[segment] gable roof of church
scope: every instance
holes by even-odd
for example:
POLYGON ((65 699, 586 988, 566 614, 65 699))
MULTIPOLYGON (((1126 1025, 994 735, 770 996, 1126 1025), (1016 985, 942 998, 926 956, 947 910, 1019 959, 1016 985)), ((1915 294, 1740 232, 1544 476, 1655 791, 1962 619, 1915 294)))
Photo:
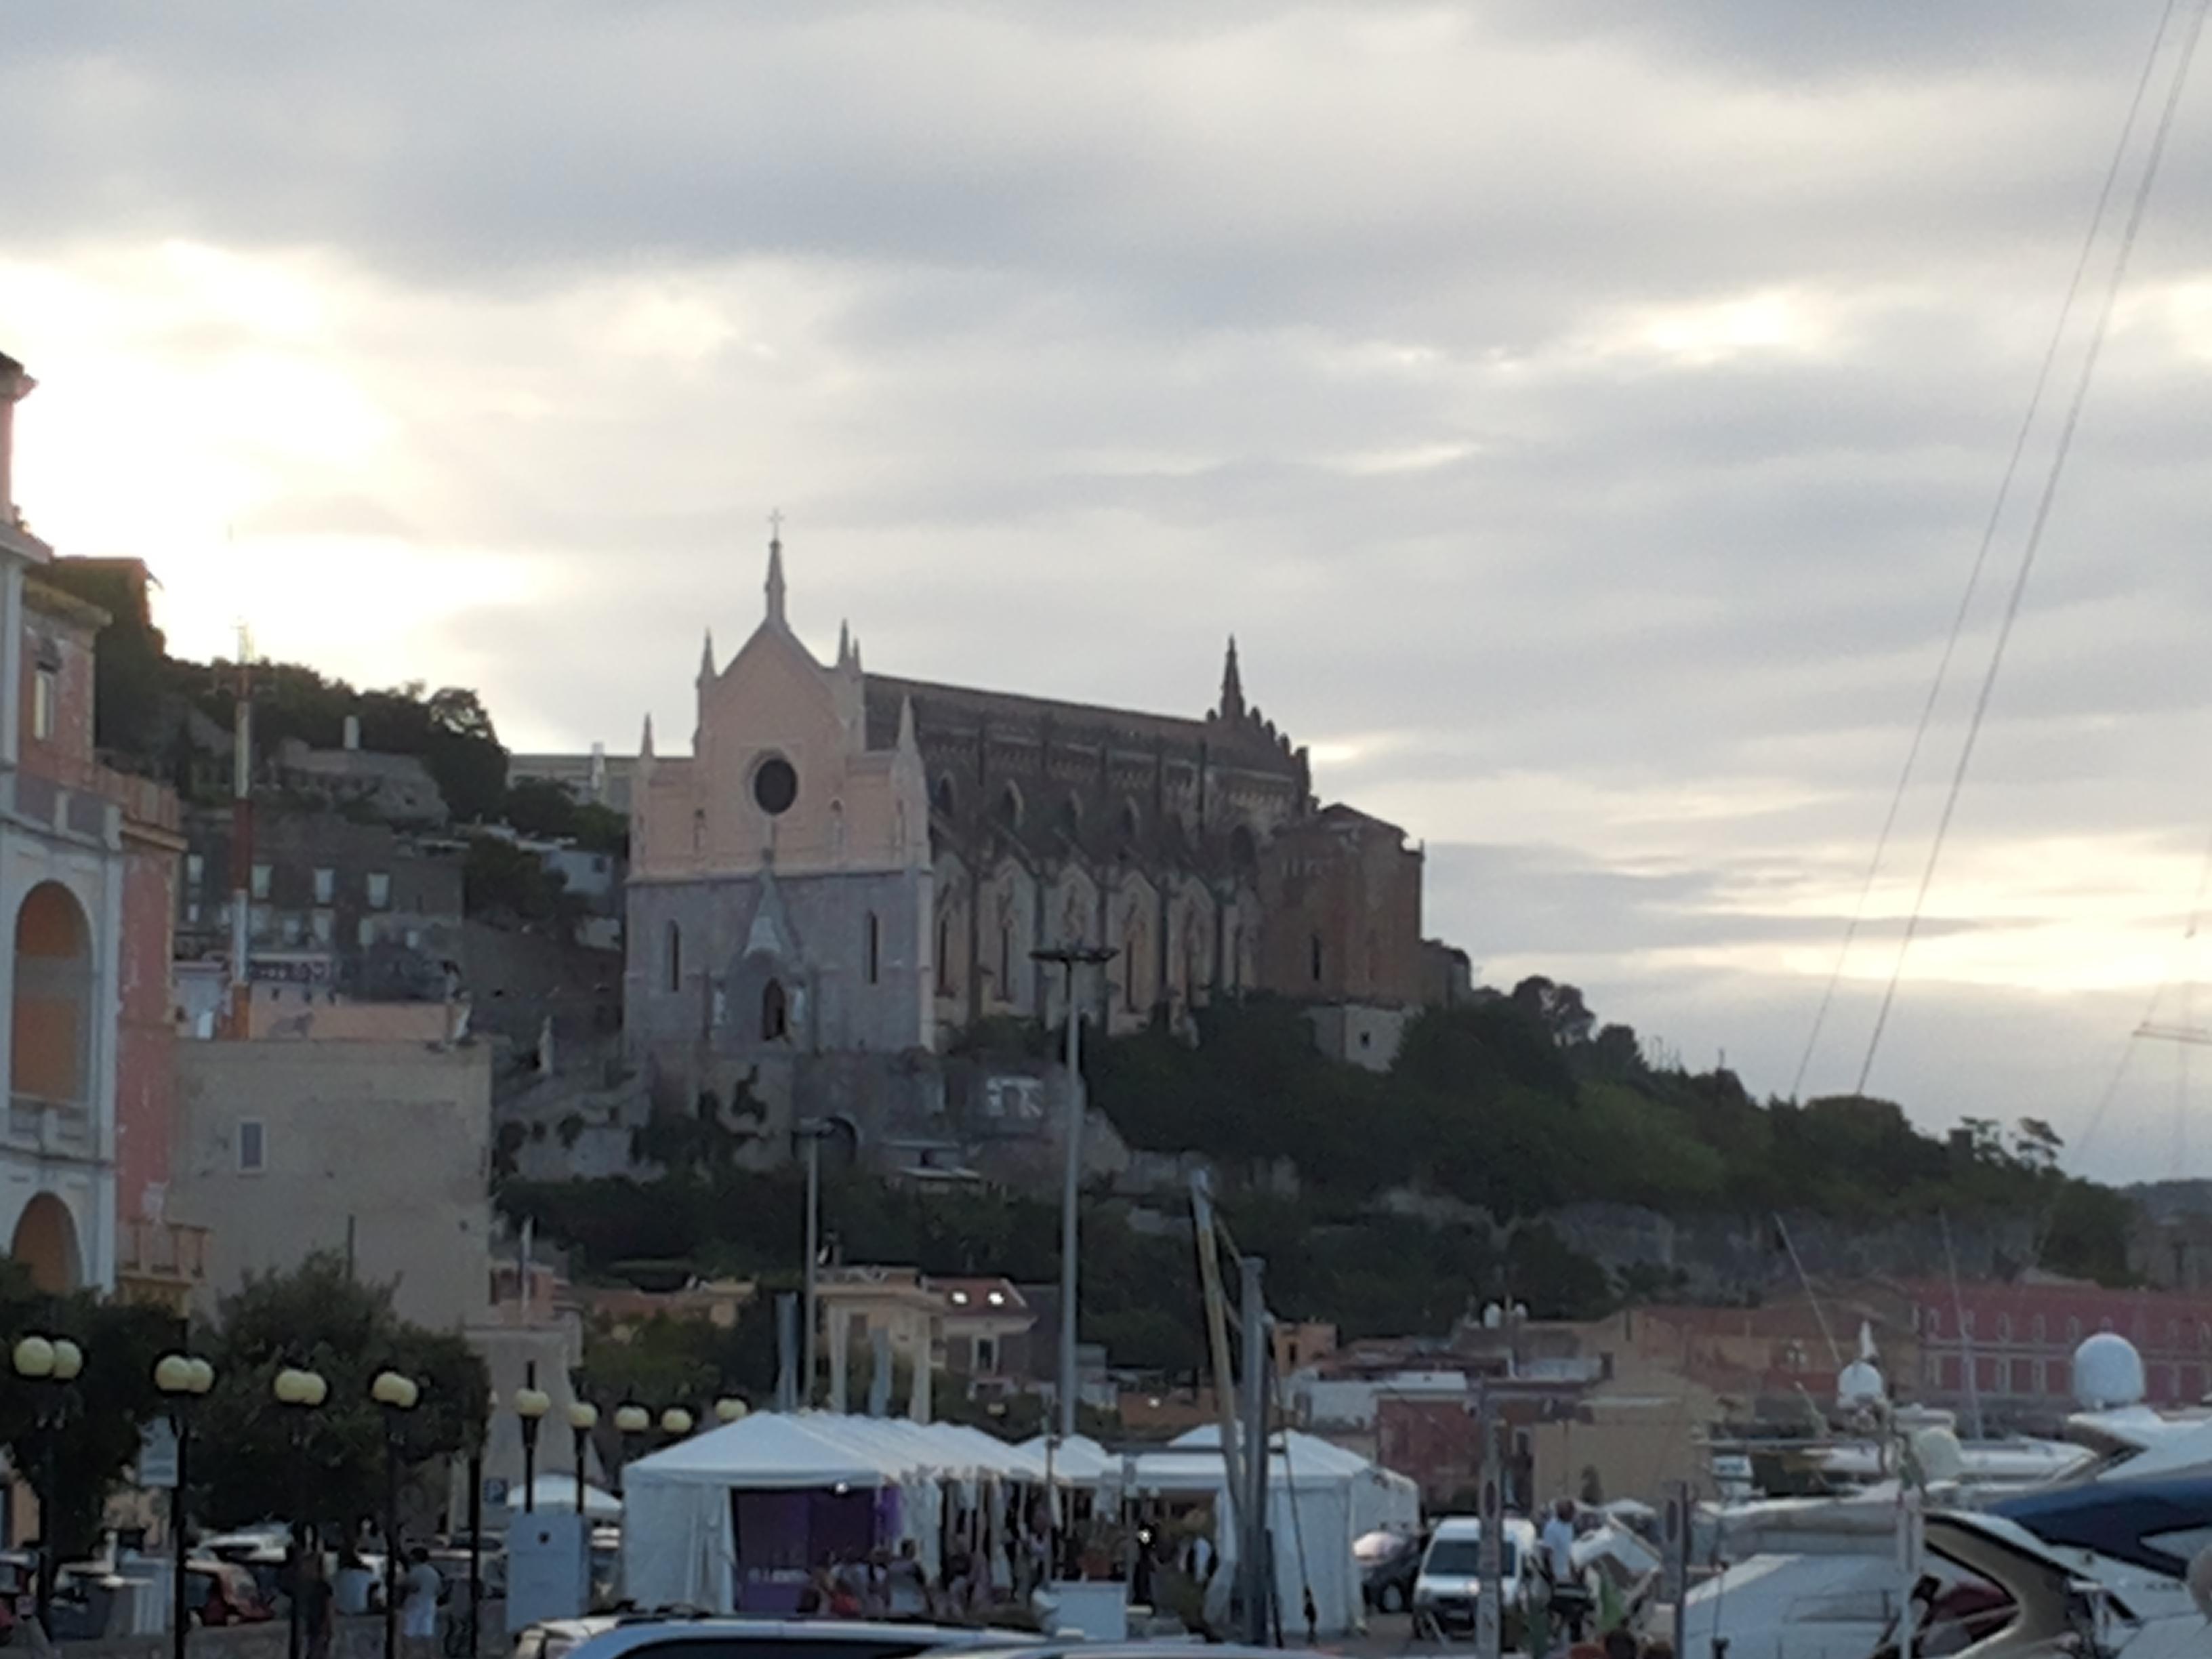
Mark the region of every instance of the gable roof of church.
POLYGON ((1048 724, 1073 740, 1103 730, 1146 750, 1162 742, 1174 750, 1194 752, 1203 743, 1219 758, 1294 778, 1297 761, 1285 742, 1249 714, 1241 721, 1225 721, 1215 715, 1195 719, 868 673, 865 678, 869 747, 883 747, 894 739, 902 702, 911 700, 922 743, 972 733, 984 723, 1005 736, 1024 735, 1048 724))

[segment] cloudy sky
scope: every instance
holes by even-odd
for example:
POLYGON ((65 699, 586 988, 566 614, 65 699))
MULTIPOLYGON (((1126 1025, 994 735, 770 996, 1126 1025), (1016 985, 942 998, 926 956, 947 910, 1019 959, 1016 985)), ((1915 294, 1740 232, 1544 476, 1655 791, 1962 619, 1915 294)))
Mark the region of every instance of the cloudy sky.
MULTIPOLYGON (((1493 3, 514 0, 342 7, 20 0, 0 75, 10 156, 0 180, 0 341, 45 383, 21 416, 18 497, 64 551, 146 557, 177 646, 212 653, 246 617, 262 649, 365 681, 477 684, 514 747, 630 745, 646 709, 682 732, 702 622, 732 645, 757 617, 765 514, 786 512, 796 620, 825 649, 848 616, 878 668, 1195 714, 1235 630, 1251 696, 1315 751, 1322 788, 1400 821, 1430 849, 1430 927, 1464 944, 1492 981, 1548 971, 1700 1066, 1723 1051, 1756 1090, 1788 1089, 2164 1, 1493 0, 1493 3)), ((2203 447, 2212 423, 2212 85, 2189 91, 1874 1083, 1929 1121, 2036 1112, 2081 1137, 2157 986, 2164 1019, 2212 1018, 2182 934, 2211 817, 2212 583, 2203 447)), ((2050 445, 2027 473, 1808 1088, 1851 1084, 2050 445)), ((2212 1119, 2191 1139, 2181 1048, 2142 1044, 2080 1158, 2096 1173, 2212 1172, 2212 1119)))

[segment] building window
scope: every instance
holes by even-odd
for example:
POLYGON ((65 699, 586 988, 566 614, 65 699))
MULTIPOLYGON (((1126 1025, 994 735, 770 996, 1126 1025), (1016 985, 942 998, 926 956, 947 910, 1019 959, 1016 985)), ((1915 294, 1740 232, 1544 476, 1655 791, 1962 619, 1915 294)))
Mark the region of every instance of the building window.
POLYGON ((752 792, 757 805, 771 817, 780 816, 794 805, 798 790, 798 775, 788 760, 773 755, 761 763, 753 775, 752 792))
POLYGON ((335 871, 330 868, 319 867, 313 871, 313 902, 318 905, 328 905, 333 902, 335 890, 335 871))
POLYGON ((763 992, 762 1017, 762 1035, 763 1041, 784 1041, 789 1035, 787 998, 780 981, 770 979, 763 992))
POLYGON ((1012 968, 1013 931, 1010 921, 1002 921, 1000 933, 1000 990, 1001 1000, 1012 1002, 1014 999, 1013 977, 1012 968))
POLYGON ((2039 1312, 2033 1316, 2031 1326, 2033 1341, 2038 1345, 2044 1344, 2047 1339, 2047 1327, 2045 1316, 2039 1312))
POLYGON ((204 884, 205 868, 204 855, 198 854, 188 854, 185 861, 186 885, 196 889, 204 884))
POLYGON ((256 863, 252 867, 250 879, 250 896, 255 901, 267 901, 270 896, 273 872, 271 866, 266 863, 256 863))
POLYGON ((241 1120, 239 1124, 237 1146, 239 1171, 244 1174, 258 1174, 265 1170, 265 1127, 262 1121, 256 1120, 241 1120))
POLYGON ((33 690, 33 735, 40 741, 49 741, 55 736, 58 687, 57 669, 41 665, 35 672, 33 690))
POLYGON ((2069 1316, 2066 1322, 2067 1341, 2070 1344, 2076 1344, 2081 1340, 2081 1325, 2079 1317, 2069 1316))
POLYGON ((878 915, 872 912, 866 917, 866 978, 869 984, 878 984, 880 977, 880 923, 878 915))
POLYGON ((1932 1337, 1940 1335, 1942 1326, 1941 1310, 1932 1306, 1923 1310, 1923 1328, 1925 1334, 1932 1337))
POLYGON ((1997 1318, 1996 1326, 1996 1340, 2001 1343, 2008 1343, 2012 1337, 2012 1328, 2009 1315, 2005 1313, 2000 1313, 1997 1318))
POLYGON ((683 983, 682 941, 679 924, 672 921, 666 925, 665 957, 666 971, 666 988, 670 993, 680 992, 683 983))
POLYGON ((368 875, 366 884, 368 904, 371 909, 383 910, 389 908, 391 902, 391 875, 384 872, 372 872, 368 875))
POLYGON ((328 908, 319 908, 312 914, 312 935, 315 943, 325 947, 331 946, 335 939, 335 913, 328 908))
POLYGON ((201 921, 201 904, 198 900, 187 901, 185 906, 185 920, 187 926, 198 927, 201 921))
POLYGON ((941 913, 939 919, 937 939, 937 987, 939 996, 951 996, 953 992, 951 956, 951 920, 949 913, 941 913))
POLYGON ((306 924, 301 915, 296 912, 287 911, 281 915, 281 933, 283 942, 288 945, 297 945, 302 941, 306 933, 306 924))
POLYGON ((1322 981, 1323 975, 1323 945, 1321 937, 1317 933, 1311 936, 1310 943, 1310 963, 1311 980, 1317 984, 1322 981))

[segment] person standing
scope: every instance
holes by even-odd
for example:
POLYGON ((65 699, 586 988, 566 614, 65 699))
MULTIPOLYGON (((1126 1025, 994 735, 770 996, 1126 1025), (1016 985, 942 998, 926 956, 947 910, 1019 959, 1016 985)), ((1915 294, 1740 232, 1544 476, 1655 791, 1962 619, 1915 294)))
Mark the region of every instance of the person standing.
POLYGON ((401 1635, 417 1659, 435 1659, 438 1610, 444 1589, 442 1577, 430 1562, 427 1550, 418 1547, 409 1555, 410 1565, 402 1581, 401 1635))
POLYGON ((300 1601, 300 1621, 308 1659, 329 1659, 335 1633, 334 1598, 320 1549, 310 1550, 299 1559, 295 1590, 300 1601))

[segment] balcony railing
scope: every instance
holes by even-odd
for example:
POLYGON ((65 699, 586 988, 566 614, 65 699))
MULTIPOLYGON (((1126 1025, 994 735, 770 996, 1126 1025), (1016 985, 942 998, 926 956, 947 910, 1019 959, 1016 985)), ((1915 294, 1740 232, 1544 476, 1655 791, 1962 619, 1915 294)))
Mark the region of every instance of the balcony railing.
POLYGON ((9 1097, 6 1140, 11 1147, 53 1157, 87 1158, 94 1152, 92 1111, 83 1103, 59 1102, 20 1092, 9 1097))
POLYGON ((143 1279, 158 1279, 177 1284, 196 1284, 205 1280, 210 1231, 206 1228, 174 1223, 141 1220, 125 1223, 118 1242, 118 1273, 143 1279))

